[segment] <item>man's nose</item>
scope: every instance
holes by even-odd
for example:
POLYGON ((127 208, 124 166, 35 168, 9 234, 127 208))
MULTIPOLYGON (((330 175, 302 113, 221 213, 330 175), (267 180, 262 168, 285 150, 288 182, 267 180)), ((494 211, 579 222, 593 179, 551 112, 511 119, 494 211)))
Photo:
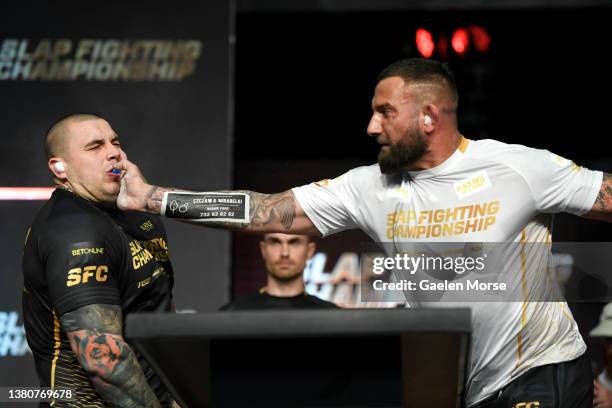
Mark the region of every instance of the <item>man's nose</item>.
POLYGON ((288 257, 289 255, 289 245, 287 244, 282 244, 281 247, 281 257, 288 257))
POLYGON ((372 116, 368 125, 367 130, 368 135, 372 137, 376 137, 380 135, 382 131, 380 116, 376 111, 372 116))
POLYGON ((110 143, 107 149, 107 155, 109 160, 116 160, 120 161, 121 159, 121 155, 122 151, 120 147, 120 146, 110 143))

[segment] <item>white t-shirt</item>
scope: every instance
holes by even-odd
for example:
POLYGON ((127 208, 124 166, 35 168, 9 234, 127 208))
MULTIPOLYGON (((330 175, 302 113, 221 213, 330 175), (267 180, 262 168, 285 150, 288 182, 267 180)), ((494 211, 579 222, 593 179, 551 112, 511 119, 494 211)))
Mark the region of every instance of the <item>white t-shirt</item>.
MULTIPOLYGON (((360 228, 376 242, 478 242, 551 243, 552 213, 565 212, 580 215, 591 210, 602 183, 602 173, 577 166, 571 161, 546 151, 489 140, 472 141, 463 138, 461 145, 446 161, 431 169, 415 172, 406 172, 402 177, 381 174, 378 164, 356 168, 332 180, 325 180, 292 189, 295 196, 308 217, 324 236, 347 229, 360 228)), ((571 360, 583 354, 586 348, 566 302, 537 302, 526 290, 523 301, 509 302, 438 303, 438 307, 458 306, 471 307, 473 330, 467 384, 467 405, 473 405, 500 389, 532 367, 571 360)), ((548 265, 540 259, 530 259, 530 251, 523 249, 521 253, 522 261, 513 263, 518 269, 510 272, 528 277, 545 276, 548 265)))

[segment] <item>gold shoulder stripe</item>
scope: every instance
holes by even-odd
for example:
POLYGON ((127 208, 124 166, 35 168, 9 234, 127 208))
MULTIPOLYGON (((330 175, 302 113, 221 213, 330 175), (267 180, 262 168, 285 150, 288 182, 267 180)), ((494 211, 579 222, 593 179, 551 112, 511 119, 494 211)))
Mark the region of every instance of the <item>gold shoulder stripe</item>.
MULTIPOLYGON (((54 350, 52 363, 51 370, 51 389, 55 391, 55 373, 56 369, 57 361, 59 357, 61 341, 60 340, 60 323, 58 317, 53 309, 53 328, 54 346, 54 350)), ((56 401, 53 399, 50 404, 50 406, 54 406, 56 401)))
POLYGON ((525 250, 525 246, 527 242, 527 236, 525 228, 521 231, 520 248, 521 278, 521 284, 523 297, 523 301, 521 307, 521 328, 517 336, 517 359, 515 369, 518 369, 520 365, 524 347, 523 340, 523 332, 527 323, 527 315, 526 315, 529 297, 528 292, 526 274, 526 263, 527 259, 525 250))
POLYGON ((28 228, 24 242, 24 246, 26 245, 31 231, 31 228, 28 228))
POLYGON ((459 146, 458 149, 460 152, 465 153, 466 150, 468 146, 470 140, 466 138, 463 136, 461 136, 461 141, 459 146))

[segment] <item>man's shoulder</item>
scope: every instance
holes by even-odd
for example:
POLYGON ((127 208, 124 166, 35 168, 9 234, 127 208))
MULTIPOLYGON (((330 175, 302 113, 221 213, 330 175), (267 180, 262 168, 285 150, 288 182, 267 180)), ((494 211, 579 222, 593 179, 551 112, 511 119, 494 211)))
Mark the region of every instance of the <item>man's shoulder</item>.
POLYGON ((351 183, 371 180, 381 175, 381 172, 378 164, 374 164, 370 165, 366 165, 353 168, 334 178, 330 179, 324 179, 314 183, 316 186, 323 187, 332 186, 341 183, 351 183))
POLYGON ((131 211, 124 213, 124 217, 126 226, 133 235, 147 239, 158 237, 166 237, 166 230, 161 218, 161 217, 155 215, 138 212, 133 212, 131 211))
POLYGON ((337 177, 334 179, 328 181, 331 186, 335 184, 342 184, 360 189, 363 188, 374 188, 379 185, 381 186, 387 183, 388 175, 385 175, 381 172, 379 164, 374 164, 356 167, 337 177))
POLYGON ((235 300, 224 305, 218 310, 222 311, 243 310, 247 310, 255 308, 261 304, 262 298, 261 294, 258 291, 253 293, 245 294, 238 297, 235 300))
POLYGON ((482 140, 471 141, 466 151, 466 156, 471 159, 502 164, 517 170, 519 169, 528 168, 554 160, 557 156, 546 150, 518 144, 511 144, 491 139, 484 139, 482 140))
POLYGON ((77 220, 84 222, 89 222, 103 220, 108 223, 108 218, 104 215, 103 211, 91 203, 69 192, 61 190, 56 190, 53 194, 51 199, 47 202, 41 212, 47 211, 48 215, 47 220, 57 222, 73 222, 77 220))
POLYGON ((336 304, 318 297, 317 296, 308 294, 306 297, 307 300, 313 307, 318 308, 339 308, 336 304))
POLYGON ((100 237, 117 232, 112 219, 101 210, 85 200, 75 196, 71 193, 57 190, 39 212, 32 225, 31 233, 49 241, 58 242, 68 240, 77 240, 82 236, 93 237, 100 237))
POLYGON ((512 144, 492 139, 482 139, 480 140, 471 140, 469 144, 466 152, 468 156, 481 157, 487 157, 493 160, 507 156, 512 157, 516 155, 524 154, 530 152, 536 152, 541 150, 523 145, 519 144, 512 144))

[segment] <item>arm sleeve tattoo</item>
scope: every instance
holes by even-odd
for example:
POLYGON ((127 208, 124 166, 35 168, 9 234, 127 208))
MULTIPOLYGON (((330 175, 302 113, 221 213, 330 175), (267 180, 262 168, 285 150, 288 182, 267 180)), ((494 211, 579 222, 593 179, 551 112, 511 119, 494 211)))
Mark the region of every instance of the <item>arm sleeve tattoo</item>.
POLYGON ((120 306, 96 304, 82 307, 64 314, 60 319, 62 328, 66 332, 72 348, 81 364, 90 377, 93 384, 103 399, 112 406, 131 407, 160 407, 159 402, 147 382, 140 366, 134 353, 122 337, 122 318, 120 306))
POLYGON ((599 192, 591 210, 582 216, 587 218, 612 222, 612 174, 604 173, 602 183, 599 192))
POLYGON ((592 210, 599 211, 612 211, 612 175, 604 172, 602 184, 594 205, 592 210))

